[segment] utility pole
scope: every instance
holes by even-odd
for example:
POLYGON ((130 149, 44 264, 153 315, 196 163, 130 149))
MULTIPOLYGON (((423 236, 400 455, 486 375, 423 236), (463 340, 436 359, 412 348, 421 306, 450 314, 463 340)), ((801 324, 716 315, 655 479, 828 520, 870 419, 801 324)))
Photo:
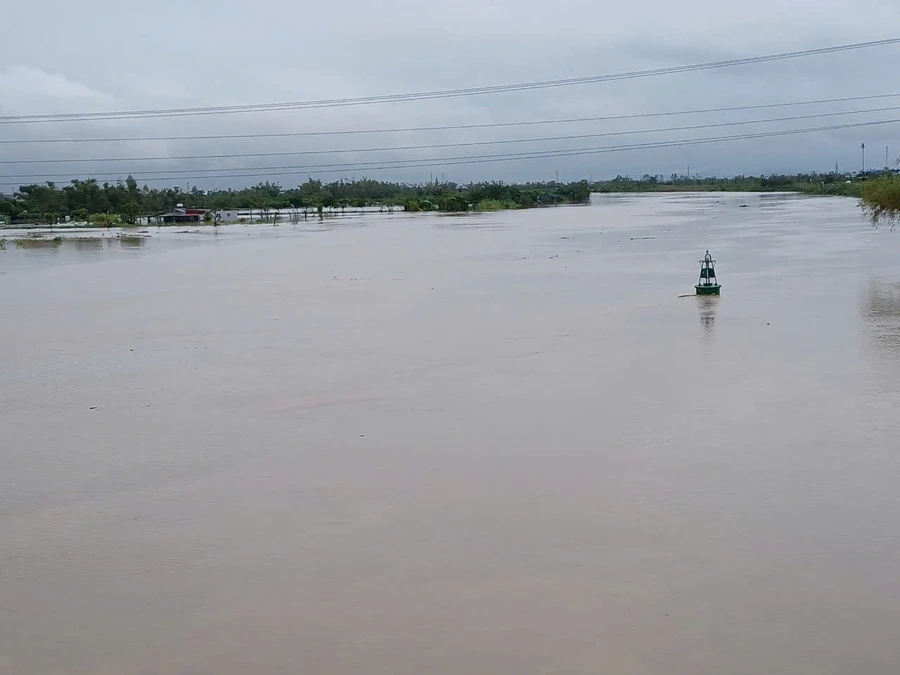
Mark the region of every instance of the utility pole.
POLYGON ((863 143, 861 144, 862 160, 861 169, 861 173, 865 173, 865 151, 866 145, 867 144, 863 143))
POLYGON ((889 158, 888 160, 889 154, 889 146, 886 146, 885 151, 885 163, 884 167, 886 171, 888 170, 889 166, 889 158))

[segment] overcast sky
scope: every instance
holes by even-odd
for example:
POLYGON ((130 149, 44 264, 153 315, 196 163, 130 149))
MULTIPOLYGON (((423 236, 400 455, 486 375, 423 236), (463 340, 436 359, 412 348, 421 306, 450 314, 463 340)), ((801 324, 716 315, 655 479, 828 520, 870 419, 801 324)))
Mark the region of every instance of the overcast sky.
MULTIPOLYGON (((531 0, 335 2, 160 0, 149 3, 47 1, 10 3, 0 12, 0 115, 231 105, 375 95, 575 77, 713 61, 896 37, 900 34, 900 3, 884 0, 760 0, 740 4, 710 0, 604 2, 575 0, 540 3, 531 0)), ((342 108, 179 118, 0 126, 0 139, 18 139, 289 132, 499 122, 653 112, 900 93, 895 76, 899 45, 751 66, 508 94, 342 108)), ((723 175, 805 171, 860 168, 860 142, 868 143, 868 166, 883 166, 885 146, 891 145, 891 164, 900 152, 900 124, 708 145, 498 163, 451 165, 384 171, 354 169, 317 175, 326 180, 357 177, 418 181, 443 173, 448 180, 531 180, 597 178, 626 175, 685 173, 723 175)), ((900 106, 899 98, 758 111, 530 127, 335 137, 110 143, 0 145, 0 160, 147 157, 371 148, 602 133, 900 106)), ((219 159, 61 164, 0 164, 1 183, 102 175, 111 180, 134 172, 139 181, 179 169, 187 173, 152 185, 238 186, 257 182, 257 177, 199 178, 199 168, 233 169, 233 173, 262 174, 261 167, 368 162, 617 145, 900 118, 899 109, 840 117, 691 131, 455 149, 219 159)), ((266 177, 291 187, 315 172, 283 169, 287 175, 266 177)))

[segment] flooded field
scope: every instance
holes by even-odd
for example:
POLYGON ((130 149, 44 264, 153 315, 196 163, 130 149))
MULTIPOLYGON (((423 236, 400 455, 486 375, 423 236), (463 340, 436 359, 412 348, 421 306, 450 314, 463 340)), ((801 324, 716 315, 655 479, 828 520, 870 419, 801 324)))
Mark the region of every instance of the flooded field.
POLYGON ((595 196, 591 206, 460 216, 376 215, 294 225, 156 230, 137 240, 112 238, 0 249, 0 670, 4 675, 137 674, 496 675, 592 674, 661 675, 896 673, 900 652, 900 233, 870 227, 851 200, 778 195, 595 196), (689 298, 706 248, 717 258, 722 298, 689 298))

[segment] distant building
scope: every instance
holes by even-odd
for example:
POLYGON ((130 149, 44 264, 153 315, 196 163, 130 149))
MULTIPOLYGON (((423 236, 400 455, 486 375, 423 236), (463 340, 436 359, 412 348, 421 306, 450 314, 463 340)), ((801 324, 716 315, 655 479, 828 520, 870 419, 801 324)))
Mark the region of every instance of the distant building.
POLYGON ((543 206, 551 204, 556 205, 558 204, 558 195, 554 193, 544 193, 539 196, 539 205, 543 206))
POLYGON ((220 210, 216 212, 218 220, 223 223, 230 223, 237 222, 242 217, 249 217, 250 213, 243 212, 236 210, 220 210))
POLYGON ((202 221, 206 210, 204 209, 196 209, 186 208, 179 204, 174 210, 156 215, 154 217, 156 221, 168 224, 177 223, 196 223, 202 221))

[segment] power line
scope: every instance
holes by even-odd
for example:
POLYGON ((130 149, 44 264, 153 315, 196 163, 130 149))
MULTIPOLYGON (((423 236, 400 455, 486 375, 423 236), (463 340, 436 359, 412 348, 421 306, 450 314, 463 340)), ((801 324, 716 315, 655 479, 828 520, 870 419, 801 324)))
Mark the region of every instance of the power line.
MULTIPOLYGON (((255 178, 294 175, 312 172, 319 174, 421 168, 514 161, 555 157, 567 157, 677 147, 766 138, 900 123, 900 119, 883 120, 817 127, 773 131, 693 139, 577 149, 565 149, 523 153, 515 153, 463 156, 414 160, 385 160, 378 162, 347 164, 330 164, 295 166, 260 167, 234 170, 239 171, 251 171, 255 173, 241 173, 213 176, 205 175, 144 177, 143 181, 184 180, 219 178, 255 178)), ((21 181, 0 183, 0 185, 20 185, 21 181)), ((7 179, 14 176, 0 176, 7 179)))
MULTIPOLYGON (((694 130, 813 119, 900 110, 900 105, 880 108, 822 113, 754 120, 749 120, 649 129, 517 139, 505 139, 417 145, 376 147, 372 148, 339 148, 335 149, 223 154, 154 157, 91 158, 45 159, 24 160, 26 159, 0 160, 0 165, 21 164, 48 164, 135 162, 222 159, 261 157, 298 156, 404 151, 526 143, 589 139, 596 138, 694 130)), ((230 169, 199 169, 203 171, 221 171, 230 169)))
POLYGON ((885 46, 900 43, 900 37, 812 49, 670 67, 591 76, 478 87, 361 97, 261 104, 119 111, 0 116, 0 124, 20 124, 50 122, 171 117, 178 116, 211 115, 296 109, 313 109, 450 98, 573 86, 603 82, 626 80, 771 62, 885 46))
POLYGON ((626 120, 662 117, 743 111, 871 100, 900 97, 900 93, 885 94, 739 106, 673 111, 612 115, 591 117, 505 122, 395 128, 319 131, 234 134, 163 136, 145 136, 110 138, 26 139, 0 139, 0 144, 47 144, 137 142, 211 140, 333 136, 402 133, 430 131, 462 130, 592 122, 626 120))

